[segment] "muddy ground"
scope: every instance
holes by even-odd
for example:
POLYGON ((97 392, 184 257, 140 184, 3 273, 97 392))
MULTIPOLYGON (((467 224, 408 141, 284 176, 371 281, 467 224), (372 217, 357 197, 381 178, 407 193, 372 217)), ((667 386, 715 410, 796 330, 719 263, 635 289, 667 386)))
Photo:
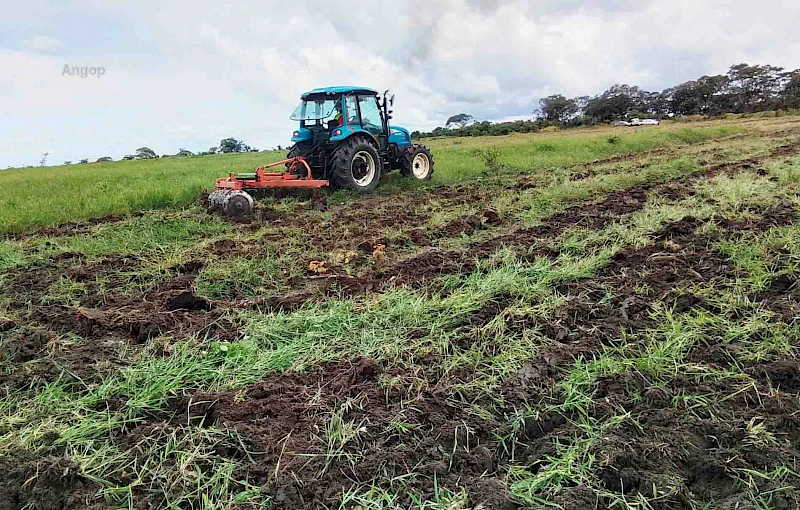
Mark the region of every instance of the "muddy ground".
MULTIPOLYGON (((647 247, 625 247, 590 280, 563 283, 554 290, 567 298, 552 316, 516 316, 506 325, 509 336, 533 333, 553 341, 551 346, 502 382, 491 396, 476 392, 473 402, 491 413, 479 418, 447 391, 451 385, 469 383, 474 374, 467 371, 443 373, 438 359, 415 360, 416 365, 359 358, 323 363, 304 372, 279 374, 231 392, 194 391, 174 397, 165 409, 115 433, 115 445, 132 453, 146 435, 184 425, 233 429, 244 443, 218 445, 217 456, 238 462, 237 476, 267 493, 277 508, 337 508, 344 492, 380 480, 399 480, 397 506, 411 508, 416 498, 433 498, 438 487, 466 487, 469 508, 506 509, 536 506, 509 493, 508 465, 526 465, 533 476, 558 454, 556 444, 569 444, 582 434, 580 420, 604 421, 623 412, 631 417, 589 447, 594 461, 592 487, 567 481, 551 500, 567 509, 609 508, 616 501, 612 495, 649 499, 651 509, 696 508, 697 502, 715 502, 717 508, 736 508, 747 488, 743 474, 797 466, 800 458, 800 365, 793 359, 741 363, 733 346, 708 338, 685 353, 685 360, 719 370, 742 370, 748 382, 706 381, 680 374, 658 380, 632 370, 592 381, 592 405, 580 413, 574 409, 525 418, 517 429, 507 419, 523 407, 563 404, 556 388, 576 359, 592 360, 607 347, 619 347, 658 325, 654 311, 667 306, 675 314, 720 311, 697 288, 731 289, 748 274, 715 247, 720 239, 756 234, 774 226, 789 226, 797 220, 796 207, 788 202, 749 211, 749 220, 681 218, 650 236, 647 247), (715 394, 713 405, 675 405, 715 394), (698 233, 711 222, 715 233, 698 233), (754 435, 765 428, 772 436, 754 435)), ((685 177, 635 186, 569 207, 530 227, 497 213, 491 201, 498 190, 482 183, 436 188, 420 196, 405 192, 391 197, 368 197, 343 205, 327 205, 336 225, 310 212, 285 217, 263 208, 254 219, 230 225, 237 232, 263 232, 261 236, 245 244, 226 239, 203 245, 194 258, 168 269, 166 278, 133 295, 120 274, 143 270, 143 260, 111 254, 91 262, 79 254, 64 254, 43 264, 7 270, 1 276, 15 318, 0 318, 0 391, 30 396, 56 380, 69 382, 76 393, 131 364, 150 341, 195 335, 207 341, 236 341, 244 330, 236 309, 289 312, 311 303, 362 297, 402 286, 421 292, 441 293, 438 277, 475 271, 477 263, 506 246, 524 260, 558 256, 556 238, 572 227, 599 229, 643 209, 654 194, 675 201, 693 194, 696 181, 717 175, 751 173, 768 179, 764 164, 800 153, 800 143, 783 131, 765 155, 721 162, 714 144, 698 155, 699 170, 685 177), (238 256, 257 257, 271 243, 284 243, 288 232, 297 232, 320 253, 353 252, 355 264, 326 260, 325 271, 286 272, 286 291, 267 296, 215 299, 197 295, 195 281, 208 262, 238 256), (63 277, 85 286, 75 303, 53 303, 48 293, 63 277), (437 210, 450 208, 464 213, 435 226, 424 227, 437 210)), ((91 498, 98 488, 57 445, 42 454, 17 449, 0 456, 0 510, 28 508, 75 508, 106 505, 91 498)), ((772 312, 775 323, 792 323, 800 311, 797 280, 786 274, 749 298, 772 312)), ((466 353, 481 338, 474 332, 502 314, 514 301, 499 297, 471 316, 452 348, 466 353)), ((754 478, 750 490, 770 494, 770 509, 798 508, 800 495, 789 481, 754 478)), ((571 183, 589 179, 611 164, 652 157, 671 157, 669 148, 647 154, 620 156, 568 169, 571 183)), ((71 224, 13 237, 19 239, 90 232, 93 225, 124 220, 113 216, 84 224, 71 224)), ((135 500, 141 509, 166 506, 169 490, 147 492, 141 486, 135 500)), ((531 190, 539 184, 521 175, 511 190, 531 190)), ((301 268, 315 268, 316 255, 297 261, 301 268)))

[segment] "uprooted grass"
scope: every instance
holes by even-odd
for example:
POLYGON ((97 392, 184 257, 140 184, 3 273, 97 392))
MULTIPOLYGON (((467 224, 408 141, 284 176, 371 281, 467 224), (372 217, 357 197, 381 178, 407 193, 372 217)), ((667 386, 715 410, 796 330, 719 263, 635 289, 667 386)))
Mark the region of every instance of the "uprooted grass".
MULTIPOLYGON (((551 342, 537 334, 510 335, 504 319, 527 313, 545 314, 559 304, 551 289, 560 283, 589 278, 623 247, 648 244, 648 236, 667 222, 689 215, 708 219, 725 205, 706 203, 701 194, 675 202, 655 196, 646 208, 599 231, 576 228, 563 234, 558 241, 561 254, 553 260, 545 257, 521 262, 508 249, 481 263, 471 275, 449 277, 441 283, 446 294, 422 294, 401 289, 363 299, 313 305, 290 313, 241 312, 247 327, 243 339, 232 343, 191 341, 173 344, 167 358, 145 358, 94 387, 56 382, 43 388, 32 402, 5 402, 15 420, 4 440, 33 451, 45 447, 45 439, 55 432, 69 456, 81 465, 89 478, 105 487, 102 494, 114 501, 132 503, 140 490, 151 491, 175 475, 164 461, 174 449, 185 451, 192 437, 206 438, 192 449, 194 457, 177 462, 184 467, 200 461, 216 463, 206 450, 217 441, 206 432, 188 430, 170 431, 164 439, 147 440, 133 450, 154 462, 142 466, 139 477, 122 476, 121 471, 131 458, 132 450, 122 451, 107 439, 109 432, 136 427, 146 416, 161 413, 171 396, 193 389, 235 389, 269 374, 291 369, 298 370, 344 356, 364 356, 411 365, 432 355, 443 359, 440 375, 465 370, 475 375, 450 387, 452 397, 468 405, 481 395, 490 395, 500 382, 516 372, 551 342), (516 303, 478 332, 480 340, 459 354, 450 347, 469 331, 467 319, 487 304, 502 298, 516 303), (111 401, 125 402, 119 410, 102 409, 111 401), (44 424, 34 416, 50 416, 44 424), (493 341, 503 342, 499 353, 493 341)), ((558 388, 564 397, 557 411, 583 410, 587 421, 580 427, 593 437, 615 426, 617 421, 594 423, 585 411, 593 404, 589 391, 596 378, 644 367, 656 374, 677 372, 677 363, 696 339, 680 329, 666 341, 655 343, 640 359, 606 355, 585 365, 579 364, 558 388)), ((549 470, 540 471, 533 480, 525 478, 520 467, 512 468, 512 494, 532 502, 542 494, 558 490, 562 483, 583 479, 582 473, 592 465, 577 455, 595 444, 587 438, 558 451, 549 470)), ((236 464, 226 461, 214 467, 212 478, 195 480, 209 506, 224 506, 237 499, 257 497, 250 487, 232 477, 236 464)), ((357 424, 342 424, 322 433, 330 448, 338 448, 357 424)), ((197 499, 197 489, 184 488, 171 497, 189 501, 197 499)), ((746 188, 749 180, 742 176, 741 187, 746 188)))
MULTIPOLYGON (((622 249, 647 246, 666 223, 688 216, 708 221, 707 232, 715 230, 713 216, 725 215, 727 221, 753 221, 765 207, 795 200, 793 184, 781 186, 746 173, 698 181, 695 193, 675 198, 651 195, 643 208, 594 230, 577 226, 548 241, 553 256, 526 257, 518 250, 504 249, 477 263, 473 273, 451 275, 418 292, 401 288, 351 299, 313 303, 292 312, 239 311, 246 327, 239 341, 221 343, 212 338, 153 339, 131 359, 130 365, 91 384, 65 376, 28 393, 7 395, 0 400, 0 454, 11 455, 20 450, 61 455, 77 462, 83 475, 100 487, 99 496, 114 504, 143 507, 147 501, 178 507, 226 508, 235 503, 271 505, 273 496, 252 485, 240 469, 249 465, 252 444, 229 428, 182 416, 174 407, 175 398, 198 391, 237 391, 269 374, 308 369, 324 361, 365 355, 388 365, 409 368, 415 379, 387 380, 382 384, 413 386, 410 391, 441 384, 451 404, 477 417, 505 413, 518 434, 497 439, 516 455, 501 455, 510 497, 524 504, 560 504, 564 509, 615 505, 621 508, 668 508, 680 495, 697 508, 714 504, 721 496, 677 480, 678 470, 630 488, 638 480, 610 469, 616 459, 605 456, 619 436, 634 444, 650 425, 647 402, 698 414, 706 405, 718 413, 727 412, 724 403, 752 393, 740 389, 753 381, 745 371, 754 364, 794 356, 797 327, 764 303, 748 298, 784 274, 793 275, 797 235, 793 226, 772 228, 742 240, 724 235, 717 247, 743 269, 743 277, 722 289, 700 284, 691 290, 709 303, 709 307, 675 314, 668 303, 653 303, 652 326, 649 330, 621 333, 617 341, 565 365, 550 393, 534 391, 524 403, 509 397, 502 387, 560 342, 537 327, 536 319, 550 319, 568 297, 557 290, 564 282, 589 281, 622 249), (554 413, 566 415, 563 433, 534 439, 518 435, 525 423, 554 413), (695 357, 703 345, 735 346, 731 363, 717 365, 695 357), (644 375, 646 383, 598 392, 605 380, 644 375), (664 387, 675 393, 665 406, 651 394, 664 387), (728 388, 698 388, 697 382, 727 384, 728 388)), ((776 465, 735 464, 735 494, 756 504, 776 506, 776 494, 794 494, 780 488, 796 484, 796 468, 782 449, 776 465)), ((402 480, 376 480, 373 484, 356 486, 340 495, 342 508, 396 508, 405 495, 402 480)), ((352 445, 360 424, 334 412, 315 433, 331 460, 352 445)), ((734 423, 743 431, 742 448, 779 448, 786 431, 754 414, 734 423)), ((434 494, 412 494, 419 508, 470 508, 470 488, 436 481, 434 494)), ((646 174, 645 180, 684 175, 697 168, 689 163, 673 163, 646 174)), ((64 304, 80 299, 81 287, 60 279, 51 297, 64 304)), ((223 297, 236 279, 208 272, 202 285, 223 297), (215 289, 217 280, 231 280, 215 289)), ((399 435, 418 426, 399 417, 391 422, 399 435)), ((176 236, 178 248, 191 252, 191 234, 176 236)), ((254 293, 261 292, 256 281, 241 283, 254 293)), ((695 438, 697 430, 676 428, 695 438)))

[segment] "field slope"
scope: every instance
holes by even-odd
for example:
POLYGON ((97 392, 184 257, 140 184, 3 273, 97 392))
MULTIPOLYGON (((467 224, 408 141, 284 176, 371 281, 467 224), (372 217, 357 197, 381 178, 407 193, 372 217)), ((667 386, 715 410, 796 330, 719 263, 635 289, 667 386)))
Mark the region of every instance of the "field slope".
MULTIPOLYGON (((394 177, 375 195, 332 194, 324 211, 313 210, 303 198, 265 199, 252 218, 237 223, 208 213, 193 200, 218 172, 216 161, 252 167, 254 155, 110 165, 102 180, 136 167, 142 174, 120 183, 113 201, 70 209, 56 191, 39 192, 41 209, 27 208, 34 198, 2 191, 2 202, 15 195, 17 208, 1 207, 3 228, 11 232, 0 244, 0 487, 0 508, 194 508, 493 509, 538 508, 704 509, 713 508, 794 509, 800 505, 800 382, 797 266, 800 259, 800 122, 781 118, 757 122, 631 132, 605 130, 524 137, 436 141, 437 181, 419 188, 394 177), (151 179, 167 166, 196 180, 178 185, 151 179), (136 185, 143 176, 156 188, 136 185)), ((100 165, 59 169, 65 195, 79 192, 81 178, 95 182, 100 165)), ((21 179, 22 170, 0 179, 21 179)))

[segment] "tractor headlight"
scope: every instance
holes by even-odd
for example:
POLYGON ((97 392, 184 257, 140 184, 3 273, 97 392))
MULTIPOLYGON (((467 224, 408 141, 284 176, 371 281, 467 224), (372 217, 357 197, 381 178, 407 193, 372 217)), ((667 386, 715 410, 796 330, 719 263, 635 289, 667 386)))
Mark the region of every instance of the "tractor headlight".
POLYGON ((342 133, 341 129, 335 129, 332 134, 332 136, 340 136, 342 133))
POLYGON ((300 136, 300 132, 298 131, 294 131, 292 135, 294 137, 298 137, 300 136))

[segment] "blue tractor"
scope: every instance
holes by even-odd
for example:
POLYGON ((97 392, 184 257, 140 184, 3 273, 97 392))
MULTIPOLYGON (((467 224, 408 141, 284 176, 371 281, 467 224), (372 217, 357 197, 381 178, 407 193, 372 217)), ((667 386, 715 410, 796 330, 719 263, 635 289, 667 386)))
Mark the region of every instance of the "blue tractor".
POLYGON ((336 86, 315 89, 302 94, 300 104, 291 116, 292 120, 299 121, 300 127, 292 135, 293 146, 287 158, 303 157, 307 163, 314 179, 329 180, 331 187, 359 192, 375 189, 382 175, 396 169, 404 175, 423 181, 430 179, 433 172, 434 162, 430 152, 424 145, 412 144, 409 130, 398 126, 390 126, 392 97, 364 87, 336 86))
POLYGON ((282 188, 307 188, 316 189, 328 186, 360 192, 370 191, 378 185, 382 175, 396 169, 404 175, 423 181, 431 178, 434 165, 433 157, 425 146, 412 143, 408 129, 389 125, 393 96, 388 98, 388 91, 381 96, 376 91, 361 87, 340 86, 315 89, 302 95, 301 102, 290 118, 299 122, 299 127, 292 135, 293 145, 286 159, 257 168, 255 173, 235 174, 217 180, 215 190, 207 197, 210 208, 231 216, 248 216, 254 209, 253 196, 257 196, 267 189, 282 188), (267 170, 286 165, 283 172, 272 172, 267 170))

